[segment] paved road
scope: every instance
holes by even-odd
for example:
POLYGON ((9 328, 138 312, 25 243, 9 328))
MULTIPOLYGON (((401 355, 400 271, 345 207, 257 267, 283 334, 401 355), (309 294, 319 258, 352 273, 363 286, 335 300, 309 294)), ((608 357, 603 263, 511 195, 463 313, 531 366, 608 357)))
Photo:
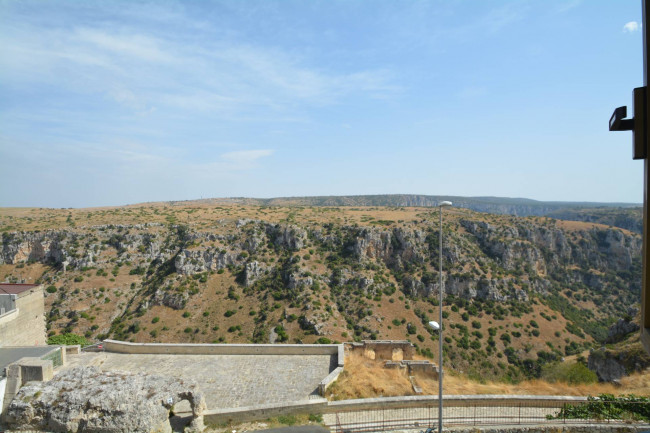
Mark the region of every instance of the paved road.
POLYGON ((332 355, 145 355, 120 354, 105 352, 68 355, 65 369, 80 365, 93 365, 105 370, 121 370, 173 376, 191 379, 197 382, 205 395, 208 408, 230 408, 293 401, 305 400, 317 392, 318 383, 328 375, 336 366, 336 357, 332 355))

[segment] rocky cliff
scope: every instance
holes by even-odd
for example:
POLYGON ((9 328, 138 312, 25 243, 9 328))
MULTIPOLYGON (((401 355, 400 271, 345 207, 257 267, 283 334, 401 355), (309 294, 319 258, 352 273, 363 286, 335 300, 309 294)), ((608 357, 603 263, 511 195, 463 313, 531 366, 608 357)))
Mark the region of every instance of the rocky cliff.
MULTIPOLYGON (((201 210, 204 216, 195 218, 196 209, 185 208, 190 224, 178 224, 175 212, 165 210, 166 225, 160 222, 161 211, 154 207, 147 216, 133 217, 134 210, 124 211, 124 216, 139 223, 81 225, 64 229, 3 231, 0 262, 8 279, 25 275, 32 266, 43 266, 39 280, 46 284, 49 333, 78 332, 90 338, 115 338, 138 341, 157 341, 161 338, 194 341, 268 342, 271 334, 278 342, 376 338, 414 338, 424 354, 432 353, 436 336, 425 326, 437 307, 439 244, 437 215, 429 209, 341 210, 250 208, 237 208, 245 217, 234 216, 231 208, 201 210)), ((551 350, 557 358, 581 350, 595 340, 604 341, 612 318, 624 316, 627 307, 638 301, 640 236, 624 230, 588 224, 572 227, 550 219, 491 216, 456 209, 445 217, 442 251, 446 299, 445 308, 450 317, 453 364, 466 365, 474 359, 495 359, 489 367, 509 374, 508 365, 496 361, 509 349, 507 360, 535 358, 537 352, 551 350)), ((93 221, 92 212, 83 217, 93 221)))

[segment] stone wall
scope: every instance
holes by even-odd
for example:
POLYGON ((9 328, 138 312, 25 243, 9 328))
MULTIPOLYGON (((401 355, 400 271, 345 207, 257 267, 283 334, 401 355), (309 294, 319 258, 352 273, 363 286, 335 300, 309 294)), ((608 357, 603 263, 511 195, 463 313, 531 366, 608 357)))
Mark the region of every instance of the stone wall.
POLYGON ((366 357, 372 359, 397 361, 413 359, 415 349, 412 343, 405 340, 365 340, 360 343, 351 343, 350 350, 356 352, 361 352, 366 357))
POLYGON ((46 335, 44 305, 44 296, 42 286, 37 286, 16 295, 5 295, 8 296, 15 296, 15 304, 16 308, 13 312, 9 312, 0 318, 0 347, 5 346, 34 346, 46 344, 46 335))
POLYGON ((103 349, 109 352, 133 354, 166 354, 243 355, 337 355, 338 361, 338 366, 343 366, 344 360, 344 345, 326 344, 212 344, 177 344, 155 343, 133 343, 110 340, 104 340, 103 349))
MULTIPOLYGON (((204 412, 205 423, 219 425, 248 421, 261 420, 280 415, 317 413, 324 414, 334 414, 338 413, 398 409, 437 407, 439 396, 418 396, 387 397, 332 401, 328 401, 324 398, 290 403, 277 403, 257 406, 211 410, 204 412)), ((528 407, 554 407, 561 408, 564 404, 574 405, 587 402, 587 397, 559 396, 527 396, 505 395, 456 395, 444 397, 445 407, 452 407, 465 408, 477 405, 484 408, 500 408, 507 407, 516 408, 521 406, 528 407)), ((565 427, 556 424, 552 428, 565 427)))

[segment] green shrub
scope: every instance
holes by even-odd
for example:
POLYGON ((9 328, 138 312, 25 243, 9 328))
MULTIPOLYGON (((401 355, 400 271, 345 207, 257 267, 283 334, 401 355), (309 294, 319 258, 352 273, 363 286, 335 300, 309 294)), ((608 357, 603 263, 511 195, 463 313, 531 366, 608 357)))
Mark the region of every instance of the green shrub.
POLYGON ((323 422, 323 418, 322 414, 309 414, 309 418, 308 416, 309 421, 314 422, 322 423, 323 422))
POLYGON ((90 343, 85 337, 71 333, 66 333, 66 334, 50 336, 47 340, 47 345, 77 345, 86 346, 90 344, 90 343))
POLYGON ((297 420, 296 416, 294 415, 281 415, 276 419, 282 424, 288 425, 292 425, 296 424, 297 420))
POLYGON ((596 373, 590 370, 583 363, 565 363, 558 362, 545 365, 542 369, 541 377, 550 382, 565 382, 571 384, 583 384, 596 383, 598 380, 596 373))
POLYGON ((160 318, 157 316, 153 318, 151 323, 154 324, 158 322, 159 322, 160 318))
POLYGON ((627 421, 650 421, 650 398, 631 395, 616 397, 609 394, 602 394, 597 397, 588 396, 588 403, 574 406, 572 405, 565 405, 555 416, 551 415, 547 415, 547 419, 605 419, 607 420, 620 419, 627 421))
POLYGON ((189 312, 185 311, 182 316, 182 317, 187 318, 188 318, 192 315, 189 312))
POLYGON ((51 285, 47 287, 46 290, 49 293, 54 293, 58 290, 57 289, 54 285, 51 285))
POLYGON ((409 322, 407 325, 407 333, 411 335, 415 335, 417 333, 417 329, 415 325, 409 322))

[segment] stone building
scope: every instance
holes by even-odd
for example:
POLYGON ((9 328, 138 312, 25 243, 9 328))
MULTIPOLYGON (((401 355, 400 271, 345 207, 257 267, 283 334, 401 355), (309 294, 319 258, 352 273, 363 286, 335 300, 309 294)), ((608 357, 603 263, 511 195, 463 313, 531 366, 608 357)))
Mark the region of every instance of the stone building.
POLYGON ((46 335, 43 286, 32 284, 14 284, 0 283, 0 347, 17 346, 39 346, 46 345, 46 335))

